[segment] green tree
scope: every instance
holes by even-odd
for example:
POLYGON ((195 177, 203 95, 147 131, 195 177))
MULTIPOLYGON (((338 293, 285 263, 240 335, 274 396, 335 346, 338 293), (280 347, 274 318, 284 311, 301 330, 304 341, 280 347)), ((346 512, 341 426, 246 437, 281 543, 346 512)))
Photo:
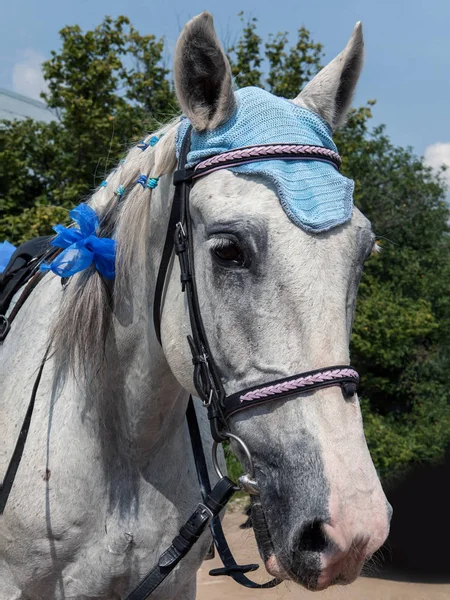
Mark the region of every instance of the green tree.
POLYGON ((228 49, 228 57, 237 87, 256 86, 261 87, 261 81, 262 75, 261 66, 263 59, 261 55, 261 37, 256 33, 257 25, 257 18, 252 18, 245 21, 243 11, 238 15, 243 25, 243 29, 240 37, 236 44, 235 44, 228 49))
POLYGON ((58 116, 58 121, 50 124, 36 123, 30 121, 6 123, 0 132, 0 158, 3 172, 0 203, 0 235, 17 243, 32 235, 48 233, 48 226, 53 217, 61 217, 61 207, 70 208, 93 190, 126 151, 129 144, 146 131, 151 131, 177 112, 176 99, 163 61, 164 42, 152 35, 141 36, 131 25, 127 17, 107 18, 93 31, 83 32, 79 26, 66 27, 60 31, 62 46, 60 52, 54 52, 43 68, 49 91, 44 97, 48 105, 58 116))
POLYGON ((269 63, 269 71, 267 79, 268 90, 273 94, 287 98, 295 98, 303 88, 321 68, 320 62, 323 55, 322 51, 323 45, 311 40, 309 31, 303 27, 298 30, 298 38, 296 44, 287 51, 288 39, 287 32, 269 36, 269 40, 265 45, 265 53, 269 63))
POLYGON ((352 340, 352 360, 362 374, 366 434, 377 465, 385 479, 400 473, 406 465, 439 458, 450 443, 450 398, 448 377, 450 326, 450 263, 449 210, 444 198, 445 184, 411 150, 394 146, 386 135, 384 126, 369 129, 371 112, 369 106, 351 112, 349 120, 338 136, 340 151, 346 157, 343 168, 347 175, 355 180, 355 203, 371 221, 382 251, 375 253, 366 265, 360 287, 352 340))
POLYGON ((60 150, 60 141, 64 133, 64 127, 58 122, 42 123, 28 119, 23 121, 13 121, 0 128, 0 239, 6 239, 18 243, 48 232, 54 223, 65 218, 67 211, 60 206, 58 191, 63 187, 63 180, 61 176, 61 168, 64 158, 60 150))

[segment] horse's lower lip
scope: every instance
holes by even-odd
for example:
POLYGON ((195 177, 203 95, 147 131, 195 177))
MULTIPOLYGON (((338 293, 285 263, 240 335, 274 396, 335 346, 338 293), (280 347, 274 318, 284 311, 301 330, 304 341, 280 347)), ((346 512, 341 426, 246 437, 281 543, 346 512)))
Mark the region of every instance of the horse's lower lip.
POLYGON ((265 562, 265 567, 268 573, 274 577, 281 580, 288 580, 289 577, 283 568, 280 562, 276 556, 273 553, 265 562))
POLYGON ((366 557, 365 546, 358 550, 354 548, 353 552, 341 557, 337 560, 327 560, 326 558, 322 560, 323 568, 318 580, 318 589, 323 589, 335 583, 344 584, 348 584, 354 581, 359 576, 366 557))

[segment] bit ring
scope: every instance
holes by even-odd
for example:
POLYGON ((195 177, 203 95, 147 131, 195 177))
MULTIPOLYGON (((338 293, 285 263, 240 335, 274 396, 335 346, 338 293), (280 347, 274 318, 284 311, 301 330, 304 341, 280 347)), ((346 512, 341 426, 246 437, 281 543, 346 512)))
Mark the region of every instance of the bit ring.
MULTIPOLYGON (((224 437, 229 438, 237 442, 240 447, 243 451, 246 457, 248 466, 248 472, 239 477, 239 485, 236 485, 236 491, 243 490, 252 495, 258 495, 259 493, 258 485, 255 478, 254 466, 250 451, 241 438, 229 432, 223 432, 224 437)), ((212 448, 212 462, 215 470, 219 478, 223 478, 224 476, 218 463, 217 451, 219 443, 214 441, 212 448)))

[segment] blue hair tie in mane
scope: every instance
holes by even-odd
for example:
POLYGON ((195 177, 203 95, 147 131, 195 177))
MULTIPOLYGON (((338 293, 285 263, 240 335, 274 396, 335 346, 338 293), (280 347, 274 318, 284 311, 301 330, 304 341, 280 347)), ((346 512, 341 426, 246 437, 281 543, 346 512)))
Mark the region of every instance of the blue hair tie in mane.
POLYGON ((116 195, 121 199, 125 192, 125 188, 123 185, 119 185, 116 191, 115 190, 115 195, 116 195))
POLYGON ((156 135, 151 137, 149 141, 147 143, 144 139, 136 146, 143 151, 145 151, 150 145, 150 147, 154 147, 157 143, 159 140, 164 134, 161 134, 160 137, 156 136, 156 135))
POLYGON ((137 184, 141 184, 143 188, 148 187, 146 188, 152 189, 156 188, 158 184, 159 178, 160 177, 154 177, 156 178, 149 177, 142 173, 136 181, 137 184))
POLYGON ((143 174, 142 173, 136 181, 137 184, 141 184, 143 188, 145 188, 147 183, 147 179, 148 179, 147 175, 143 174))
POLYGON ((41 263, 40 271, 46 271, 50 270, 60 277, 69 277, 89 267, 93 263, 101 275, 108 279, 113 279, 115 275, 116 242, 109 238, 99 238, 96 233, 99 225, 97 214, 88 204, 81 204, 69 213, 71 218, 80 226, 68 228, 61 225, 54 226, 57 235, 52 241, 50 245, 64 249, 51 263, 41 263))
POLYGON ((147 188, 152 189, 156 188, 158 184, 159 178, 160 177, 156 177, 154 178, 149 178, 147 182, 147 188))
POLYGON ((149 145, 152 147, 154 147, 159 140, 164 134, 161 134, 160 137, 156 136, 153 136, 149 141, 149 145))

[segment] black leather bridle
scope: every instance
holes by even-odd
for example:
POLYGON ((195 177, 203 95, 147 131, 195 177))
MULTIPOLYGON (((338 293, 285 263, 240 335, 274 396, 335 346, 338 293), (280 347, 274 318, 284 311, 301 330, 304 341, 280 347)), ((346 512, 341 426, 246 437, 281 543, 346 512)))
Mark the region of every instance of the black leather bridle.
MULTIPOLYGON (((212 157, 193 168, 186 168, 192 129, 190 126, 184 137, 174 178, 175 191, 154 295, 153 318, 157 339, 161 345, 161 322, 162 300, 169 266, 173 252, 178 256, 182 291, 186 294, 191 333, 187 338, 192 355, 194 386, 208 412, 213 440, 213 461, 221 479, 211 491, 201 438, 192 399, 189 399, 187 417, 199 482, 204 502, 198 506, 188 522, 173 541, 171 547, 160 558, 159 562, 126 600, 143 600, 148 597, 194 544, 204 529, 208 520, 214 541, 225 567, 210 573, 216 575, 228 575, 243 586, 254 588, 269 588, 281 583, 277 578, 263 584, 257 584, 248 579, 244 574, 256 569, 258 565, 239 565, 235 562, 224 536, 218 513, 237 489, 228 478, 220 473, 215 453, 218 444, 231 438, 238 442, 244 450, 250 465, 250 475, 253 475, 251 456, 245 443, 229 431, 228 419, 234 413, 275 399, 294 398, 302 391, 338 385, 346 396, 351 396, 357 391, 359 376, 355 369, 347 365, 329 367, 295 375, 243 390, 227 397, 211 351, 201 314, 196 285, 192 225, 189 202, 190 192, 195 180, 215 170, 254 161, 277 158, 286 160, 295 158, 327 160, 339 169, 340 159, 336 154, 321 147, 283 145, 250 147, 212 157), (211 508, 211 497, 218 510, 206 516, 205 506, 211 508), (169 571, 166 559, 168 553, 172 561, 169 571)), ((240 478, 241 487, 251 494, 259 494, 257 482, 246 474, 240 478)))
MULTIPOLYGON (((163 252, 156 284, 153 311, 154 326, 158 340, 161 344, 161 320, 162 298, 168 268, 173 250, 179 258, 182 291, 186 294, 191 333, 188 337, 194 367, 193 380, 196 391, 207 409, 213 440, 219 443, 228 439, 228 419, 232 414, 275 399, 295 397, 301 391, 308 391, 319 388, 340 385, 345 396, 351 396, 356 392, 360 378, 354 368, 347 365, 332 366, 288 377, 243 390, 227 397, 211 351, 201 314, 196 286, 192 223, 189 203, 190 191, 196 179, 220 168, 226 168, 232 165, 266 159, 314 159, 314 148, 319 152, 325 150, 321 147, 307 147, 308 151, 298 149, 296 154, 286 151, 292 145, 285 144, 286 150, 279 152, 279 146, 283 150, 283 145, 268 146, 265 155, 251 157, 251 148, 265 148, 260 146, 246 148, 246 156, 242 157, 243 149, 218 156, 222 159, 219 167, 210 158, 206 167, 201 164, 194 168, 186 168, 192 130, 190 126, 184 137, 179 155, 178 168, 174 175, 175 190, 163 252), (276 154, 271 154, 269 148, 277 148, 276 154)), ((341 161, 337 155, 326 159, 338 168, 341 161)))

